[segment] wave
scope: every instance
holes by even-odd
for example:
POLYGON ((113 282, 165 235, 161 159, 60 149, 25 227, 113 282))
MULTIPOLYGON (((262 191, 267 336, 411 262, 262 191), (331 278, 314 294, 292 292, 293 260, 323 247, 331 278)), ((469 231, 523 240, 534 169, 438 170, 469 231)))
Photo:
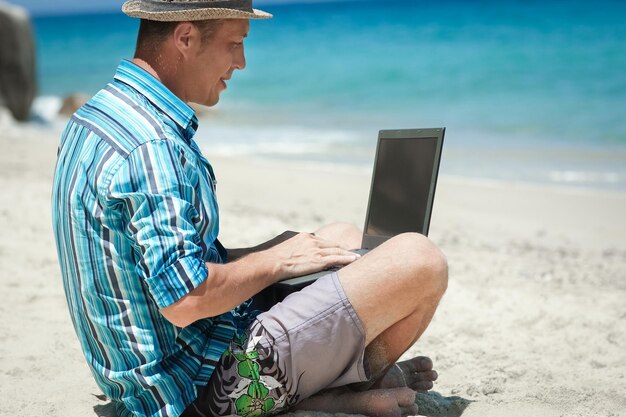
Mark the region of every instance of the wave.
POLYGON ((600 172, 584 171, 568 170, 566 171, 553 171, 549 173, 550 180, 557 183, 564 183, 574 185, 588 185, 600 183, 614 185, 626 183, 626 171, 620 172, 600 172))
POLYGON ((252 156, 317 162, 340 163, 355 165, 365 164, 373 160, 373 155, 376 137, 375 132, 369 140, 365 139, 363 133, 356 131, 336 129, 323 129, 292 125, 267 125, 261 126, 221 123, 213 121, 203 121, 195 140, 211 155, 228 156, 252 156))
POLYGON ((35 98, 31 108, 31 119, 32 121, 44 124, 53 124, 59 120, 59 112, 62 106, 63 100, 61 97, 53 96, 40 96, 35 98))

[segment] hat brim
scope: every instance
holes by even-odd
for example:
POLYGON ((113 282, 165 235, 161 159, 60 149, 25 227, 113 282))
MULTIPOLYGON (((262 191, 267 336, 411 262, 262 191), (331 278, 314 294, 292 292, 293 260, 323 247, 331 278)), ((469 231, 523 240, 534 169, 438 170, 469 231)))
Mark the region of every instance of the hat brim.
POLYGON ((152 12, 142 11, 140 5, 140 0, 129 0, 124 3, 121 10, 127 15, 131 17, 157 21, 193 21, 215 19, 269 19, 273 17, 271 14, 254 8, 252 12, 248 12, 234 9, 222 8, 209 8, 188 10, 168 11, 152 12))

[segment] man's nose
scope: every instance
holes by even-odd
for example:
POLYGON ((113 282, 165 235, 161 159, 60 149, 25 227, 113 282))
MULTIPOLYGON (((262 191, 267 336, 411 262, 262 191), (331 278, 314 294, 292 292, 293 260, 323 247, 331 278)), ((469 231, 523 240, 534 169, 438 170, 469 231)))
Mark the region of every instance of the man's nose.
POLYGON ((241 48, 239 48, 240 51, 235 58, 233 65, 236 69, 243 70, 246 66, 246 61, 244 49, 243 44, 241 48))

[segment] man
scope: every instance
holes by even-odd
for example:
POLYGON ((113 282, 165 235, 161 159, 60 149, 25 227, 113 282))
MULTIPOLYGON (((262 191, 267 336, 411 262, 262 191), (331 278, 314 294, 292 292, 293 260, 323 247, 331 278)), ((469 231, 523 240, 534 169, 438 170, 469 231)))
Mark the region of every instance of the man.
POLYGON ((127 15, 142 18, 134 60, 121 62, 112 82, 73 115, 61 139, 53 191, 53 219, 63 279, 72 319, 93 375, 105 394, 116 403, 119 415, 155 416, 268 415, 292 408, 389 416, 416 413, 415 390, 429 390, 437 376, 429 359, 421 357, 395 364, 400 355, 413 345, 428 325, 447 284, 447 267, 443 254, 425 237, 415 234, 398 235, 360 259, 346 248, 359 246, 360 234, 354 227, 340 224, 325 227, 314 233, 286 233, 255 248, 226 250, 218 241, 219 221, 213 170, 192 138, 199 124, 188 102, 214 106, 234 71, 245 69, 244 44, 251 18, 270 18, 269 14, 252 9, 250 0, 132 0, 123 6, 127 15), (246 300, 270 285, 287 278, 326 269, 334 265, 345 265, 260 315, 251 311, 246 300))

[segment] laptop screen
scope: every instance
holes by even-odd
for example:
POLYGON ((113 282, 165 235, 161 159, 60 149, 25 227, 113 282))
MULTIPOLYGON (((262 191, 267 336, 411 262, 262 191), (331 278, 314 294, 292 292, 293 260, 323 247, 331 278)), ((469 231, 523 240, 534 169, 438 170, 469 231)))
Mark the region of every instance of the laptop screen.
POLYGON ((365 234, 376 236, 393 236, 406 232, 416 232, 427 234, 430 214, 429 199, 434 189, 433 176, 437 174, 433 167, 437 161, 437 137, 424 137, 412 139, 381 138, 374 171, 375 175, 372 182, 368 219, 365 234))

